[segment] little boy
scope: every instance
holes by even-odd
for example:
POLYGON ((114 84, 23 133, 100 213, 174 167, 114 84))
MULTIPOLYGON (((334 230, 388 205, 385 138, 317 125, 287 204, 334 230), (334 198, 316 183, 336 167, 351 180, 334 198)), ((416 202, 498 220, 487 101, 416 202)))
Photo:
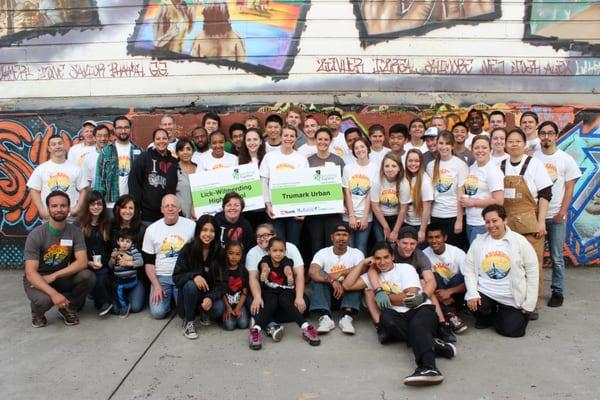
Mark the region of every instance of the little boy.
POLYGON ((123 230, 118 232, 117 237, 117 244, 118 248, 113 249, 108 265, 114 271, 114 302, 117 308, 116 312, 123 318, 128 317, 130 310, 130 305, 125 295, 125 291, 132 289, 139 284, 136 270, 144 265, 143 259, 141 253, 137 250, 133 244, 133 234, 123 230))

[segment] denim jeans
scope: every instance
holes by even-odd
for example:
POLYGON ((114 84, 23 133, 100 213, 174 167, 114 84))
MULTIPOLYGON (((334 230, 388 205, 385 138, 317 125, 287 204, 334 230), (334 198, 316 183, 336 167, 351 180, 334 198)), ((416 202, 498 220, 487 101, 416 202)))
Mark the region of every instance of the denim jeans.
POLYGON ((367 250, 369 236, 373 223, 369 221, 367 228, 364 230, 351 230, 350 234, 351 238, 351 245, 361 251, 366 258, 367 254, 367 250))
POLYGON ((469 244, 472 244, 474 240, 475 240, 477 235, 481 234, 485 234, 487 231, 485 227, 485 225, 468 225, 467 223, 466 228, 467 237, 469 244))
POLYGON ((244 305, 241 310, 242 315, 238 318, 239 317, 231 317, 227 320, 223 322, 223 326, 225 330, 231 331, 236 329, 236 328, 240 329, 244 329, 248 328, 249 324, 249 312, 244 305))
MULTIPOLYGON (((151 316, 156 319, 163 319, 170 313, 171 309, 171 302, 173 298, 177 303, 178 295, 178 289, 175 285, 173 281, 172 276, 166 276, 158 275, 157 278, 164 292, 164 296, 161 302, 157 304, 153 304, 151 301, 149 307, 151 316)), ((150 293, 150 298, 152 297, 154 290, 151 286, 150 293)))
MULTIPOLYGON (((332 289, 330 284, 311 282, 312 294, 310 304, 310 311, 322 310, 330 314, 332 306, 332 289)), ((341 299, 340 308, 343 309, 350 308, 357 311, 360 309, 360 299, 361 291, 349 291, 344 293, 343 297, 341 299)))
MULTIPOLYGON (((145 288, 141 280, 137 279, 137 284, 126 293, 126 300, 130 305, 130 312, 135 313, 139 312, 143 309, 145 301, 145 288)), ((118 299, 115 297, 113 300, 113 304, 112 313, 116 315, 120 313, 120 307, 118 299)))
POLYGON ((286 217, 282 218, 277 218, 272 221, 274 227, 276 231, 277 236, 280 237, 286 241, 300 247, 300 240, 303 222, 303 220, 297 220, 293 217, 286 217))
POLYGON ((106 267, 100 269, 92 271, 95 273, 96 279, 95 285, 91 293, 94 298, 94 305, 96 309, 100 309, 102 305, 112 303, 112 299, 111 276, 109 269, 106 267))
MULTIPOLYGON (((373 228, 375 239, 378 243, 379 242, 385 241, 384 229, 380 222, 375 218, 374 217, 373 228)), ((389 226, 391 232, 393 229, 397 219, 397 215, 393 216, 384 216, 385 219, 389 226)), ((367 254, 364 255, 367 256, 367 254)))
MULTIPOLYGON (((185 284, 182 289, 183 304, 184 312, 184 321, 194 321, 201 303, 207 296, 206 292, 202 291, 198 288, 193 280, 189 280, 185 284)), ((211 319, 220 319, 224 311, 224 305, 222 299, 218 299, 213 304, 208 313, 211 319)))
POLYGON ((551 219, 546 219, 547 238, 549 243, 550 250, 553 263, 552 280, 551 288, 553 293, 563 294, 564 286, 564 277, 565 265, 563 251, 565 236, 565 222, 555 222, 551 219))

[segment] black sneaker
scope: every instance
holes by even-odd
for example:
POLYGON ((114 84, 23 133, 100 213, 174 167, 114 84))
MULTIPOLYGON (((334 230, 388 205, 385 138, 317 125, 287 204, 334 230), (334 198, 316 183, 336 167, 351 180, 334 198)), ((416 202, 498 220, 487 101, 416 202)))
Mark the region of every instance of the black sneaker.
POLYGON ((452 328, 449 322, 445 321, 446 322, 441 322, 438 324, 438 328, 437 333, 439 338, 445 342, 452 342, 452 343, 456 342, 456 337, 452 331, 452 328))
POLYGON ((46 317, 42 314, 40 315, 32 312, 32 327, 37 328, 41 328, 47 326, 47 321, 46 317))
POLYGON ((131 307, 130 304, 127 304, 127 306, 123 308, 121 308, 119 314, 120 318, 127 318, 129 315, 131 307))
POLYGON ((68 326, 78 325, 79 323, 79 319, 78 315, 74 310, 73 312, 69 307, 58 308, 59 316, 62 320, 63 319, 64 324, 68 326))
POLYGON ((441 373, 437 368, 433 367, 417 367, 413 374, 404 378, 404 384, 411 386, 417 386, 436 385, 441 383, 445 379, 441 373))
POLYGON ((444 341, 434 337, 434 349, 436 356, 451 359, 456 356, 457 352, 456 347, 452 344, 444 341))
POLYGON ((547 303, 548 307, 561 307, 563 303, 564 299, 563 295, 559 293, 555 292, 553 292, 551 297, 547 303))
POLYGON ((105 303, 100 307, 98 315, 100 316, 104 316, 108 314, 111 310, 113 308, 113 304, 105 303))
POLYGON ((193 340, 198 338, 198 335, 196 331, 195 322, 193 321, 184 321, 184 330, 183 335, 188 339, 189 339, 193 340))
POLYGON ((539 319, 539 315, 537 311, 533 310, 535 311, 529 313, 528 316, 529 321, 535 321, 539 319))

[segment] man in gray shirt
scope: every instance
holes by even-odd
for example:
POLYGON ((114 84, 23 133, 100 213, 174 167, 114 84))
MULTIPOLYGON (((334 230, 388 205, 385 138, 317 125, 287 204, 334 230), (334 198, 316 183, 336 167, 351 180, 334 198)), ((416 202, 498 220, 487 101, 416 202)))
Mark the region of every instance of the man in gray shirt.
POLYGON ((38 328, 46 326, 47 322, 45 314, 54 304, 58 309, 59 315, 67 326, 79 324, 78 311, 83 308, 87 296, 95 285, 95 275, 92 271, 87 269, 87 253, 83 234, 80 229, 66 222, 70 206, 70 200, 67 194, 61 191, 55 191, 46 196, 46 205, 49 215, 49 221, 34 229, 27 238, 24 250, 25 274, 23 282, 26 295, 31 302, 32 320, 32 326, 38 328))

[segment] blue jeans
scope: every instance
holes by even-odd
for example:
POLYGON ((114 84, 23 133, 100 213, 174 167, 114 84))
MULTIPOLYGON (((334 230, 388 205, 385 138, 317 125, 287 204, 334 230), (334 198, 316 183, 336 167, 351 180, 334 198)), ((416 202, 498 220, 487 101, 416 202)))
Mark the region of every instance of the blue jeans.
POLYGON ((286 217, 282 218, 277 218, 272 221, 274 227, 276 231, 276 235, 284 240, 293 244, 300 248, 300 240, 303 222, 303 220, 297 220, 292 217, 286 217))
POLYGON ((466 228, 467 237, 469 244, 473 243, 477 235, 481 234, 485 234, 487 231, 485 227, 485 225, 468 225, 467 223, 466 228))
POLYGON ((242 315, 238 318, 239 317, 231 317, 227 320, 223 322, 223 326, 225 330, 231 331, 236 329, 236 328, 240 329, 244 329, 248 328, 250 319, 249 312, 244 305, 241 310, 242 315))
MULTIPOLYGON (((161 302, 157 304, 150 303, 149 307, 151 316, 156 319, 163 319, 170 313, 171 309, 171 302, 173 298, 177 303, 178 295, 178 288, 174 284, 171 276, 162 276, 158 275, 157 278, 164 292, 163 298, 161 302)), ((152 297, 154 290, 151 285, 150 294, 150 298, 152 297)))
MULTIPOLYGON (((332 306, 332 289, 330 284, 311 282, 312 293, 310 303, 310 311, 314 311, 319 310, 324 311, 328 314, 330 314, 332 306)), ((361 291, 348 291, 341 297, 340 309, 344 309, 349 308, 358 312, 360 308, 360 299, 361 291)))
MULTIPOLYGON (((460 285, 464 283, 464 276, 460 272, 456 273, 453 277, 447 280, 440 275, 434 271, 434 275, 436 282, 436 289, 446 289, 453 288, 460 285)), ((464 292, 462 293, 458 293, 451 296, 455 302, 449 305, 445 305, 440 302, 440 306, 444 314, 446 315, 450 312, 457 312, 464 300, 464 292)))
POLYGON ((563 251, 565 236, 565 222, 555 222, 551 219, 546 219, 547 238, 549 243, 550 250, 553 263, 552 280, 551 288, 553 293, 563 294, 564 286, 564 277, 565 265, 563 251))
POLYGON ((352 247, 359 249, 366 258, 367 254, 367 249, 369 236, 373 223, 369 221, 367 228, 364 230, 350 230, 351 241, 352 247))
MULTIPOLYGON (((201 303, 207 296, 206 292, 202 291, 198 288, 193 280, 188 280, 182 288, 182 293, 184 313, 184 321, 194 321, 198 310, 201 303)), ((212 307, 208 312, 210 319, 220 319, 224 311, 224 305, 222 299, 214 300, 212 307)))
MULTIPOLYGON (((139 312, 143 309, 145 301, 145 289, 143 283, 138 278, 136 285, 128 290, 126 293, 123 293, 125 302, 129 304, 131 313, 135 313, 139 312)), ((121 307, 120 303, 117 298, 113 298, 113 303, 112 314, 119 314, 121 307)))
MULTIPOLYGON (((378 243, 379 242, 385 241, 385 236, 383 227, 379 221, 375 218, 374 217, 373 228, 375 239, 378 243)), ((397 219, 397 215, 393 216, 384 216, 385 219, 391 231, 393 229, 397 219)), ((363 255, 367 256, 367 254, 363 255)))
POLYGON ((98 270, 93 270, 94 274, 95 272, 96 279, 94 288, 91 293, 94 298, 94 305, 96 309, 100 309, 102 305, 112 303, 112 299, 111 276, 110 272, 108 268, 105 267, 98 270))

